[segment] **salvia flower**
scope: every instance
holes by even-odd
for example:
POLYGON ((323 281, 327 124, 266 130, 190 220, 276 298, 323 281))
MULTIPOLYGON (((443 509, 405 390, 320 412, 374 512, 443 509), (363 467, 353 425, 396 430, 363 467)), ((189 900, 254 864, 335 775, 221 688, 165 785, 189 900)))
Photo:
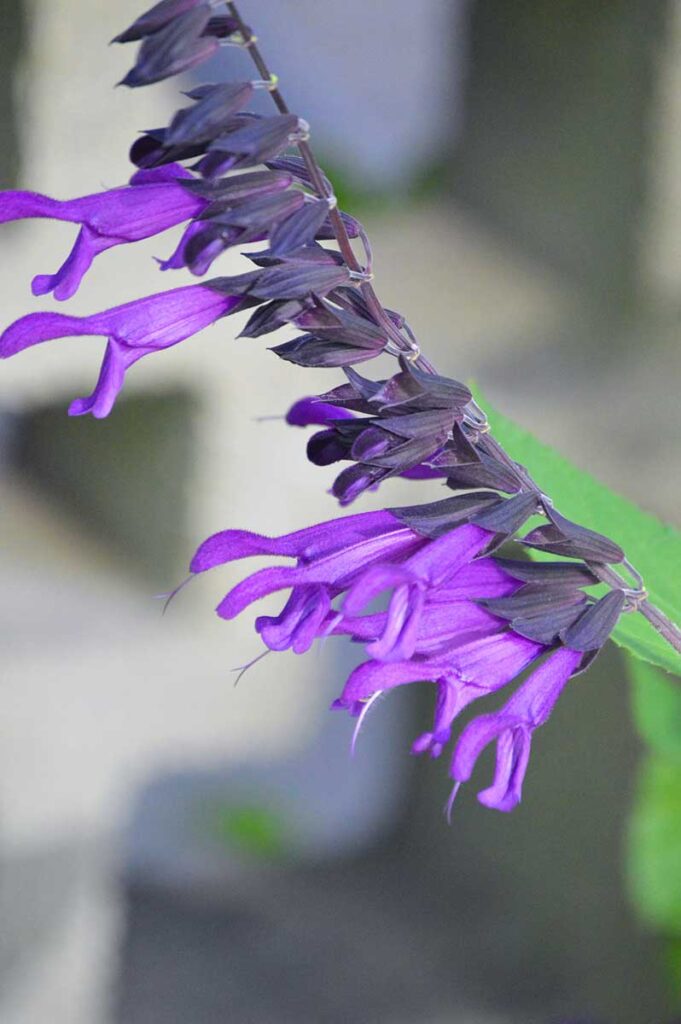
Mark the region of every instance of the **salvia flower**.
POLYGON ((234 245, 264 240, 276 226, 304 204, 305 200, 300 192, 289 190, 281 190, 268 194, 260 194, 229 203, 214 201, 200 216, 200 221, 195 222, 192 238, 185 243, 184 258, 190 270, 196 274, 204 273, 207 268, 220 253, 234 245))
POLYGON ((413 740, 412 753, 442 755, 462 710, 521 680, 501 708, 470 720, 453 746, 449 808, 486 746, 496 744, 496 775, 478 799, 505 812, 519 803, 534 730, 545 723, 568 680, 593 660, 624 612, 637 608, 646 591, 616 543, 565 518, 489 433, 489 424, 464 383, 439 375, 423 355, 405 318, 382 306, 374 290, 371 246, 362 225, 338 209, 336 198, 308 143, 309 124, 290 111, 236 6, 210 0, 159 0, 114 40, 140 43, 135 62, 121 84, 145 86, 199 66, 227 39, 249 50, 259 80, 201 84, 185 94, 190 101, 163 127, 142 132, 129 153, 138 170, 128 185, 64 202, 27 190, 0 194, 0 222, 30 217, 56 218, 80 225, 74 248, 56 274, 35 276, 33 292, 70 298, 99 252, 185 224, 181 239, 161 270, 185 268, 201 277, 225 249, 258 241, 267 248, 246 254, 255 270, 151 295, 87 317, 38 312, 16 321, 0 335, 0 358, 49 340, 82 334, 107 338, 99 379, 91 395, 74 401, 68 412, 105 417, 113 407, 128 368, 145 355, 175 345, 234 311, 255 307, 240 335, 255 339, 287 325, 301 333, 272 349, 280 358, 303 367, 344 368, 346 382, 315 398, 298 401, 285 417, 290 425, 320 427, 308 441, 308 458, 317 465, 344 463, 332 490, 342 506, 394 476, 443 479, 456 496, 424 504, 347 516, 274 538, 242 530, 223 530, 201 544, 190 565, 193 576, 235 560, 265 555, 291 560, 253 572, 230 590, 216 608, 221 618, 232 619, 261 598, 285 592, 280 612, 256 617, 255 627, 267 649, 306 652, 316 640, 341 635, 364 647, 368 659, 350 674, 334 706, 348 711, 360 726, 377 697, 399 686, 429 684, 436 692, 432 727, 413 740), (399 359, 399 371, 380 381, 361 376, 354 367, 384 353, 399 359), (537 564, 495 554, 533 519, 519 543, 542 558, 537 564), (247 109, 255 88, 267 87, 278 111, 269 117, 247 109), (622 563, 641 588, 630 590, 610 565, 622 563), (364 264, 352 249, 352 238, 362 241, 364 264))
POLYGON ((225 294, 215 288, 201 285, 191 285, 139 299, 90 316, 83 317, 44 312, 30 314, 13 323, 0 336, 0 358, 6 358, 42 342, 65 337, 102 335, 108 339, 99 378, 92 394, 86 398, 76 399, 69 408, 69 414, 75 416, 90 413, 97 418, 107 417, 123 385, 125 374, 129 367, 146 355, 175 345, 236 309, 243 300, 243 294, 225 294))
POLYGON ((478 794, 478 800, 487 806, 503 811, 510 811, 520 802, 524 778, 529 758, 533 731, 547 721, 560 694, 571 676, 578 668, 583 657, 580 652, 565 647, 554 650, 520 687, 499 711, 473 719, 463 731, 456 745, 450 773, 455 781, 452 800, 460 784, 469 780, 478 757, 490 743, 496 742, 496 769, 492 785, 478 794))
POLYGON ((493 538, 493 533, 473 524, 465 524, 424 545, 422 550, 400 563, 380 563, 365 569, 349 589, 343 604, 344 611, 351 615, 358 615, 381 594, 388 590, 392 591, 384 630, 381 636, 367 648, 368 653, 382 661, 397 661, 409 658, 415 650, 425 603, 431 593, 446 585, 463 565, 467 565, 493 538))
MULTIPOLYGON (((202 201, 199 214, 187 227, 174 253, 160 264, 161 270, 185 268, 198 275, 205 273, 215 258, 230 246, 265 239, 269 225, 267 210, 272 218, 272 212, 267 203, 260 220, 247 217, 248 205, 252 209, 258 200, 267 200, 289 189, 292 179, 290 175, 268 171, 238 174, 208 182, 198 179, 187 180, 184 187, 202 201)), ((279 215, 286 216, 289 211, 285 208, 279 215)))
POLYGON ((182 166, 175 164, 157 170, 136 172, 128 185, 70 200, 58 200, 30 191, 0 191, 0 223, 27 218, 48 218, 76 223, 81 225, 74 247, 60 269, 53 275, 37 275, 32 282, 33 294, 40 295, 53 292, 56 299, 66 300, 75 293, 96 256, 113 247, 151 237, 193 217, 206 207, 208 201, 184 188, 182 182, 193 177, 182 166))
MULTIPOLYGON (((327 522, 275 539, 239 530, 229 530, 216 534, 201 545, 190 564, 191 573, 201 573, 225 563, 256 555, 270 554, 295 558, 295 566, 279 566, 260 570, 232 589, 216 609, 222 618, 232 619, 257 599, 281 590, 292 590, 293 605, 284 610, 288 647, 296 644, 301 625, 301 616, 306 620, 312 614, 322 622, 330 611, 332 600, 347 589, 369 564, 388 559, 399 560, 418 550, 426 542, 419 534, 402 524, 389 511, 364 513, 327 522)), ((280 638, 275 649, 282 649, 280 638)))
POLYGON ((350 675, 340 697, 334 704, 335 708, 348 710, 353 716, 360 716, 365 707, 382 694, 402 685, 427 682, 437 684, 437 696, 432 730, 421 735, 414 742, 412 751, 417 754, 428 752, 437 758, 450 740, 454 720, 467 705, 506 686, 546 650, 545 646, 509 631, 501 632, 499 623, 488 626, 485 634, 469 636, 466 630, 449 638, 447 644, 435 655, 419 655, 399 662, 385 663, 375 659, 361 664, 350 675))
MULTIPOLYGON (((488 555, 503 520, 518 523, 519 513, 507 512, 500 505, 519 507, 516 499, 496 500, 496 519, 488 502, 469 502, 469 511, 482 506, 491 526, 464 521, 444 529, 442 504, 460 511, 462 499, 447 499, 428 508, 424 520, 436 536, 425 534, 405 522, 413 510, 384 511, 345 517, 274 539, 235 529, 216 534, 201 545, 190 565, 193 575, 253 555, 277 555, 295 559, 295 564, 260 569, 232 588, 216 608, 219 615, 230 620, 260 598, 283 590, 291 592, 279 614, 258 616, 255 627, 268 649, 306 652, 317 638, 343 634, 364 645, 370 659, 353 670, 333 707, 347 710, 361 722, 375 698, 401 685, 428 682, 437 686, 433 728, 415 739, 412 752, 439 756, 450 741, 455 718, 470 704, 509 685, 530 666, 534 669, 528 679, 499 711, 471 721, 455 746, 451 769, 455 795, 459 785, 468 780, 480 751, 495 739, 499 750, 494 784, 480 795, 483 804, 508 811, 519 801, 533 729, 545 722, 569 676, 582 669, 606 640, 624 606, 624 592, 615 590, 595 602, 585 591, 597 579, 585 565, 558 562, 535 565, 488 555), (375 612, 369 607, 382 594, 390 595, 386 610, 375 612)), ((300 425, 315 418, 315 403, 303 399, 289 415, 300 425)))
MULTIPOLYGON (((322 408, 334 407, 359 414, 351 417, 326 415, 323 419, 325 429, 314 435, 308 443, 308 458, 317 465, 328 465, 341 460, 356 463, 342 471, 334 483, 333 492, 342 504, 348 504, 364 491, 393 476, 407 474, 419 479, 448 475, 451 465, 477 459, 477 455, 461 426, 465 408, 472 398, 469 389, 459 382, 421 372, 405 359, 401 359, 401 371, 388 380, 376 381, 368 380, 352 369, 345 369, 349 382, 319 397, 322 408)), ((305 365, 338 365, 371 357, 388 342, 385 333, 367 318, 346 310, 332 311, 327 304, 320 309, 307 310, 292 320, 299 326, 310 324, 314 333, 276 347, 277 353, 305 365)))

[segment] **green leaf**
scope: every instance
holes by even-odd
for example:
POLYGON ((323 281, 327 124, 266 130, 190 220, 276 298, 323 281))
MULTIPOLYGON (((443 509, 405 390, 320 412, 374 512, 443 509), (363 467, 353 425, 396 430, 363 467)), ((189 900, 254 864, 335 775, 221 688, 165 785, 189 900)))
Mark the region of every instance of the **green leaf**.
MULTIPOLYGON (((630 561, 642 575, 652 602, 674 621, 681 622, 681 533, 614 492, 580 469, 522 428, 491 408, 485 399, 473 388, 476 398, 487 413, 494 436, 515 460, 526 466, 541 489, 554 500, 557 510, 581 525, 604 534, 621 545, 630 561)), ((681 675, 681 655, 674 651, 640 613, 624 614, 613 634, 613 640, 636 656, 667 671, 681 675)))
POLYGON ((639 781, 637 799, 630 825, 628 853, 628 874, 631 896, 642 919, 657 930, 670 935, 681 937, 681 760, 653 753, 643 765, 639 781))
POLYGON ((641 736, 653 752, 669 760, 677 760, 681 765, 681 679, 664 674, 652 666, 636 659, 628 659, 627 664, 632 683, 632 701, 634 718, 641 736))

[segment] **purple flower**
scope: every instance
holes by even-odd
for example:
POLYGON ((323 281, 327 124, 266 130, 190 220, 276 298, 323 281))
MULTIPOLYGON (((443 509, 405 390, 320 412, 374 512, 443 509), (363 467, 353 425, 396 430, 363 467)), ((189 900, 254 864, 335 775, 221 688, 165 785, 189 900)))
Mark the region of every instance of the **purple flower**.
POLYGON ((492 785, 478 794, 479 801, 487 806, 503 811, 510 811, 520 802, 524 777, 530 754, 532 732, 547 721, 556 702, 569 678, 578 668, 584 654, 561 647, 552 653, 530 676, 501 709, 496 712, 478 717, 469 723, 458 740, 451 766, 451 774, 455 782, 452 800, 460 784, 469 780, 479 755, 494 740, 497 745, 496 770, 492 785))
MULTIPOLYGON (((433 728, 416 739, 412 748, 414 753, 429 751, 436 758, 451 738, 451 727, 457 715, 471 702, 505 686, 545 650, 544 646, 508 631, 500 632, 501 624, 497 622, 487 627, 489 635, 481 635, 471 640, 464 627, 458 637, 452 633, 449 645, 434 656, 417 656, 400 662, 386 663, 374 660, 363 663, 350 674, 340 698, 333 704, 335 708, 349 710, 352 715, 360 714, 365 704, 380 694, 401 685, 427 681, 437 684, 437 696, 433 728)), ((485 633, 478 625, 479 633, 485 633)))
MULTIPOLYGON (((464 729, 455 749, 450 773, 455 781, 449 808, 461 783, 469 779, 478 755, 491 741, 497 741, 497 769, 493 785, 479 795, 483 804, 508 811, 520 801, 522 781, 529 756, 531 731, 547 719, 564 685, 606 637, 622 607, 618 599, 590 603, 581 589, 594 581, 590 574, 560 562, 535 566, 483 554, 497 534, 474 523, 460 523, 433 538, 417 531, 392 512, 382 511, 344 517, 276 538, 233 529, 216 534, 201 545, 190 565, 194 575, 247 556, 276 555, 295 559, 295 564, 263 568, 238 583, 217 606, 218 615, 230 620, 258 599, 283 589, 291 592, 279 615, 258 616, 255 627, 269 650, 307 651, 316 638, 343 634, 364 645, 371 657, 352 672, 334 706, 358 718, 355 737, 370 705, 384 692, 409 683, 433 682, 437 691, 432 728, 416 738, 411 751, 438 757, 450 740, 455 719, 467 705, 507 686, 532 664, 547 656, 500 711, 477 718, 464 729), (392 592, 387 610, 362 614, 368 605, 387 589, 392 592), (570 638, 578 623, 574 648, 570 638)), ((317 403, 301 400, 288 416, 302 425, 317 418, 317 403)), ((434 506, 424 506, 424 519, 436 524, 434 506)))
POLYGON ((495 534, 473 524, 465 524, 426 544, 424 548, 404 562, 376 564, 362 573, 349 590, 343 605, 344 612, 355 616, 386 589, 393 590, 383 634, 367 648, 369 654, 383 661, 403 661, 413 654, 418 640, 421 618, 428 594, 455 579, 458 571, 472 560, 492 539, 495 534))
POLYGON ((266 644, 276 651, 291 647, 298 652, 308 649, 314 639, 329 631, 337 615, 330 612, 331 600, 346 589, 370 564, 388 559, 398 561, 417 551, 427 541, 387 512, 371 512, 333 520, 275 539, 240 530, 227 530, 214 535, 199 547, 190 565, 191 573, 200 573, 231 561, 256 555, 270 554, 296 558, 296 565, 266 568, 252 574, 231 590, 219 604, 217 611, 222 618, 232 619, 256 600, 280 590, 291 589, 291 597, 281 614, 275 618, 263 616, 257 620, 256 627, 266 644))
POLYGON ((0 337, 0 358, 6 358, 34 345, 53 339, 81 335, 102 335, 108 338, 103 362, 95 389, 89 397, 76 399, 69 408, 69 415, 81 415, 89 413, 98 418, 107 417, 122 387, 126 370, 145 355, 177 344, 235 309, 243 299, 243 295, 227 295, 204 285, 192 285, 150 296, 86 317, 40 312, 27 315, 9 326, 0 337))
POLYGON ((322 402, 315 397, 305 397, 294 403, 287 412, 285 419, 288 424, 303 427, 311 425, 326 425, 330 419, 350 419, 354 418, 352 413, 344 409, 340 409, 322 402))
POLYGON ((386 611, 354 616, 345 611, 335 619, 331 633, 349 635, 356 641, 370 642, 367 652, 385 662, 401 660, 412 655, 434 658, 444 656, 450 648, 487 636, 504 628, 507 624, 504 620, 480 605, 481 601, 514 593, 521 586, 501 569, 493 558, 482 558, 460 568, 451 587, 431 591, 426 594, 417 620, 412 623, 413 634, 408 649, 400 660, 394 657, 393 647, 382 655, 383 642, 378 644, 394 629, 395 612, 392 606, 386 611))
POLYGON ((182 181, 194 177, 177 163, 154 170, 136 172, 129 185, 70 200, 56 200, 41 194, 27 191, 7 191, 0 194, 0 223, 26 218, 44 217, 76 223, 82 225, 74 246, 61 268, 54 275, 37 275, 32 282, 33 294, 40 295, 53 291, 58 300, 69 299, 77 290, 83 277, 98 254, 115 246, 150 237, 187 220, 205 208, 208 201, 184 188, 182 181))
MULTIPOLYGON (((325 403, 318 397, 310 396, 299 400, 289 409, 285 417, 287 424, 302 427, 318 425, 328 428, 333 421, 352 420, 356 418, 354 413, 344 408, 325 403)), ((324 465, 331 464, 348 456, 345 447, 339 443, 335 429, 325 429, 314 434, 308 444, 308 457, 317 464, 324 465)), ((422 464, 401 472, 399 476, 406 479, 418 480, 440 478, 446 474, 444 470, 422 464)))

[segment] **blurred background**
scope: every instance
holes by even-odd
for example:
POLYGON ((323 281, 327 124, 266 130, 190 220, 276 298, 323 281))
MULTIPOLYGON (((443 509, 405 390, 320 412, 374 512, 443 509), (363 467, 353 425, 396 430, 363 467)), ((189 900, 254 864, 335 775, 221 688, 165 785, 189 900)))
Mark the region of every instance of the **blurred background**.
MULTIPOLYGON (((303 658, 278 654, 255 664, 235 689, 233 669, 261 653, 251 620, 220 623, 212 608, 244 570, 238 565, 202 578, 180 594, 163 618, 157 595, 180 582, 196 544, 226 525, 278 534, 336 514, 326 472, 306 465, 303 432, 272 419, 299 397, 336 384, 335 372, 304 373, 273 358, 258 341, 233 340, 239 325, 232 319, 131 371, 124 397, 108 420, 68 419, 67 404, 93 386, 102 339, 59 340, 3 365, 0 376, 1 670, 0 761, 0 1020, 5 1024, 283 1024, 304 1021, 326 1024, 662 1024, 672 1018, 676 996, 664 967, 666 940, 639 925, 626 894, 623 848, 639 757, 623 663, 613 649, 568 691, 535 744, 523 805, 509 818, 478 806, 475 781, 459 796, 451 829, 443 822, 447 764, 414 761, 407 750, 430 713, 431 688, 394 693, 369 720, 354 760, 348 754, 352 722, 327 711, 358 655, 337 640, 303 658)), ((311 121, 313 141, 345 207, 362 218, 376 249, 377 289, 384 303, 406 314, 423 347, 444 373, 477 379, 491 402, 610 485, 678 526, 681 483, 678 321, 681 297, 681 8, 670 0, 467 0, 278 0, 241 0, 294 110, 311 121)), ((120 184, 128 178, 127 151, 136 131, 165 124, 178 103, 175 82, 135 92, 111 89, 132 62, 132 49, 105 45, 144 8, 140 0, 0 0, 0 177, 3 187, 32 188, 65 198, 120 184)), ((51 302, 30 297, 30 278, 58 267, 74 236, 72 225, 36 221, 4 226, 0 235, 2 325, 51 302)), ((172 234, 101 256, 68 311, 88 313, 187 281, 158 275, 152 256, 167 257, 176 242, 172 234)), ((438 497, 439 490, 400 481, 384 488, 372 506, 438 497)), ((252 75, 243 53, 227 47, 203 79, 252 75)), ((239 273, 244 261, 230 254, 219 273, 239 273)))

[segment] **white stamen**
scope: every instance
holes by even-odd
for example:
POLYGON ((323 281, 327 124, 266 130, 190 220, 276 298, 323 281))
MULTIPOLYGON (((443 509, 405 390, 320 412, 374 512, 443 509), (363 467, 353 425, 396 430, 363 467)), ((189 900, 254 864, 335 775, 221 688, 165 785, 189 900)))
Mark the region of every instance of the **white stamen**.
POLYGON ((454 785, 444 808, 445 816, 448 824, 451 825, 451 818, 454 802, 461 784, 458 780, 454 785))
POLYGON ((246 664, 242 666, 231 669, 230 671, 238 673, 237 677, 233 685, 236 687, 245 673, 253 666, 271 653, 271 649, 267 648, 262 652, 246 664))
POLYGON ((356 745, 360 730, 367 715, 370 709, 381 695, 385 691, 379 690, 366 700, 358 718, 353 734, 351 742, 351 756, 354 757, 356 745))
POLYGON ((165 602, 162 611, 164 616, 171 602, 174 598, 190 581, 194 579, 197 573, 191 573, 188 577, 183 580, 180 584, 171 591, 154 595, 155 599, 163 599, 165 602))

